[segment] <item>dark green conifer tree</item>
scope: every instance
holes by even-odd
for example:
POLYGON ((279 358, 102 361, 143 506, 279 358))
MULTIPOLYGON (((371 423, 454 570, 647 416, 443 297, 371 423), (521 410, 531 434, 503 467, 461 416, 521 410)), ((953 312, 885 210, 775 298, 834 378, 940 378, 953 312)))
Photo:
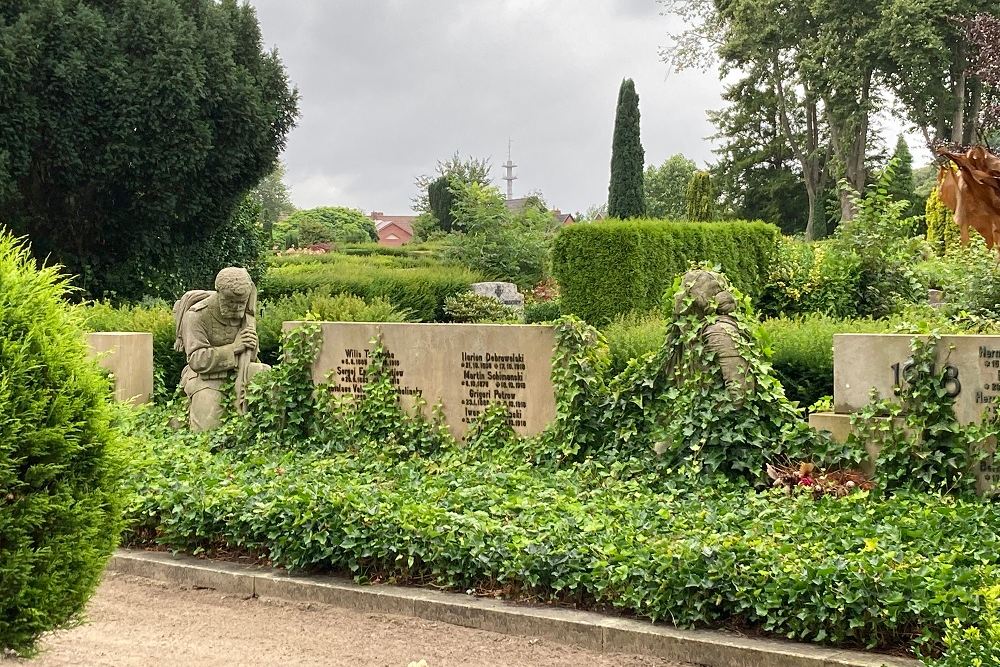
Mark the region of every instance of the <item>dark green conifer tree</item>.
POLYGON ((621 85, 618 100, 613 140, 608 205, 608 217, 622 219, 642 217, 646 214, 644 191, 644 152, 640 137, 640 115, 638 105, 638 98, 632 79, 624 79, 621 85))

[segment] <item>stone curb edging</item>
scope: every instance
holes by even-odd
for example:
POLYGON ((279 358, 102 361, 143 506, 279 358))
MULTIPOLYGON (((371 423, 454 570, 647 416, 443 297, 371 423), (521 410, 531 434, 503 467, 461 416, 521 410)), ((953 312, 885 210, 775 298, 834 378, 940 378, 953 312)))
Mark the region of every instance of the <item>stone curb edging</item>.
POLYGON ((521 605, 459 594, 386 585, 363 586, 331 576, 293 576, 272 568, 206 560, 160 552, 118 550, 108 564, 109 571, 247 597, 256 596, 303 602, 314 602, 361 611, 413 617, 503 634, 536 637, 600 652, 644 655, 714 667, 920 667, 918 661, 777 640, 755 639, 721 631, 683 630, 664 625, 563 608, 521 605))

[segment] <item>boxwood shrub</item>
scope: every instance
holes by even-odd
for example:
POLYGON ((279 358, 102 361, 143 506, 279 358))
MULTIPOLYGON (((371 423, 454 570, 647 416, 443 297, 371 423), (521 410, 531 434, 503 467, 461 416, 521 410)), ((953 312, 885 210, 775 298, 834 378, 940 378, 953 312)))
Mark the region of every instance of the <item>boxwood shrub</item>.
POLYGON ((6 650, 30 654, 39 635, 67 623, 80 612, 93 592, 120 533, 119 469, 118 437, 112 429, 109 383, 93 362, 88 359, 84 332, 78 317, 63 300, 66 284, 53 268, 37 270, 25 246, 0 233, 0 658, 6 650))
POLYGON ((655 220, 628 220, 566 226, 559 232, 553 247, 553 271, 560 285, 563 314, 575 314, 593 325, 604 325, 618 315, 634 311, 647 311, 658 306, 663 294, 672 286, 674 279, 688 269, 691 263, 705 261, 719 265, 735 286, 753 299, 760 294, 767 278, 769 264, 776 251, 779 235, 777 227, 766 223, 741 221, 704 223, 675 222, 655 220))

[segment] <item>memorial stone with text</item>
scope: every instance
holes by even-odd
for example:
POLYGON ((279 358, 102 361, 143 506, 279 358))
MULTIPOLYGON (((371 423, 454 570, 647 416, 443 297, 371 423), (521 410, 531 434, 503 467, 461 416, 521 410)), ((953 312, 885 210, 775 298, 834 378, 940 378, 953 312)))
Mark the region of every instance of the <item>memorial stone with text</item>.
MULTIPOLYGON (((358 395, 363 391, 373 340, 380 336, 386 351, 391 380, 405 406, 411 407, 418 396, 432 406, 440 401, 447 422, 453 434, 461 438, 479 415, 494 402, 507 406, 512 427, 520 434, 529 436, 539 434, 555 418, 555 397, 550 374, 554 345, 554 329, 548 326, 528 325, 342 323, 320 322, 323 343, 313 368, 314 382, 328 382, 333 393, 358 395)), ((286 329, 303 323, 285 322, 286 329)))

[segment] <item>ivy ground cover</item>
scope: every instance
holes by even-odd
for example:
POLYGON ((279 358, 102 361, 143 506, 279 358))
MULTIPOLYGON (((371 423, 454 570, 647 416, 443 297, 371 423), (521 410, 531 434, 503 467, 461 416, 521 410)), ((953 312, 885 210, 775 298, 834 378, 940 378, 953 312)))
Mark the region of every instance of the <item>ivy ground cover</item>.
POLYGON ((447 446, 419 453, 403 443, 362 437, 321 446, 259 441, 254 445, 213 451, 211 437, 181 434, 165 426, 167 415, 155 411, 133 424, 127 541, 193 552, 220 547, 253 551, 289 569, 348 573, 363 581, 384 580, 560 599, 590 606, 610 606, 625 612, 684 625, 748 624, 796 639, 848 645, 893 646, 943 635, 946 619, 976 619, 985 608, 983 590, 994 581, 1000 552, 1000 510, 992 504, 905 492, 888 499, 864 492, 840 499, 787 496, 780 490, 756 491, 743 483, 692 479, 660 469, 652 458, 635 457, 609 464, 590 459, 560 467, 530 464, 519 447, 447 446))

